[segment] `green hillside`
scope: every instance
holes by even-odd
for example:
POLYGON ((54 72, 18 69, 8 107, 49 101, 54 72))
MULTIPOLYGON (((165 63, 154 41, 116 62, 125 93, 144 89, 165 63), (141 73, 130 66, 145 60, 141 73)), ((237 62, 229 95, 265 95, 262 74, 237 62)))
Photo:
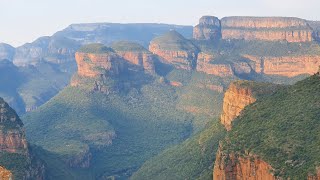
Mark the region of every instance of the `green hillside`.
POLYGON ((320 116, 319 106, 320 90, 320 79, 318 74, 290 86, 282 88, 272 95, 260 99, 255 103, 247 107, 244 111, 241 116, 236 119, 233 129, 228 135, 227 141, 223 143, 225 152, 235 152, 241 155, 245 150, 253 154, 259 155, 265 161, 271 164, 272 167, 275 168, 275 175, 292 179, 306 179, 308 173, 315 173, 315 169, 319 164, 320 160, 319 156, 320 150, 319 146, 320 138, 319 132, 320 124, 319 118, 320 116))
POLYGON ((157 180, 168 179, 173 179, 177 180, 181 179, 203 179, 203 180, 212 178, 212 174, 213 166, 215 159, 215 153, 218 147, 219 142, 225 135, 225 130, 219 122, 215 120, 208 125, 205 129, 191 138, 178 145, 168 149, 163 152, 155 157, 150 159, 133 175, 131 179, 135 180, 145 180, 152 179, 157 180))

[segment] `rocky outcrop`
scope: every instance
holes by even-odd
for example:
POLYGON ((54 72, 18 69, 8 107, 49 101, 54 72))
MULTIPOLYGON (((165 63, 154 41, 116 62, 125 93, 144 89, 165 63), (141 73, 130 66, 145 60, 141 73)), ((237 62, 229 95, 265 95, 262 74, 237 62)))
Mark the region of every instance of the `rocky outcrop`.
POLYGON ((125 60, 133 64, 143 68, 145 72, 147 72, 153 74, 155 73, 155 68, 154 64, 156 57, 142 46, 136 43, 125 41, 121 41, 119 42, 113 43, 112 47, 116 52, 119 56, 120 56, 125 60))
POLYGON ((318 68, 320 64, 320 56, 314 55, 293 56, 273 57, 260 57, 249 55, 244 55, 244 57, 253 61, 252 66, 255 72, 270 75, 279 75, 284 76, 291 77, 303 74, 309 74, 311 75, 317 72, 318 72, 318 68))
POLYGON ((159 56, 161 61, 165 63, 170 64, 179 69, 191 70, 196 68, 196 64, 197 56, 199 51, 195 45, 190 41, 184 38, 182 35, 175 31, 171 31, 159 37, 152 40, 149 47, 149 50, 153 53, 159 56))
POLYGON ((201 52, 203 53, 199 53, 197 61, 197 66, 196 70, 202 72, 209 74, 218 76, 223 77, 230 77, 234 75, 231 65, 227 64, 219 64, 214 62, 214 55, 210 54, 208 54, 201 52))
POLYGON ((23 154, 27 153, 27 142, 26 140, 22 122, 18 116, 15 112, 4 100, 0 98, 0 151, 2 152, 19 153, 23 153, 23 154))
POLYGON ((8 170, 1 166, 0 167, 0 179, 3 180, 12 180, 13 178, 13 177, 12 173, 8 170))
POLYGON ((211 16, 202 16, 200 20, 198 25, 194 27, 193 32, 193 38, 197 40, 219 40, 221 37, 221 26, 220 21, 217 17, 211 16))
POLYGON ((274 41, 278 41, 299 42, 309 42, 313 40, 313 30, 308 24, 306 20, 301 19, 297 18, 281 17, 226 17, 221 20, 222 32, 222 39, 236 39, 253 40, 274 41))
POLYGON ((90 166, 91 161, 92 157, 92 152, 91 154, 90 150, 88 146, 84 151, 80 153, 75 156, 74 156, 70 159, 69 159, 67 163, 68 163, 69 167, 85 168, 89 168, 90 166))
POLYGON ((42 162, 34 156, 32 152, 29 148, 25 137, 25 133, 22 122, 14 110, 0 97, 0 148, 1 156, 7 157, 6 156, 10 157, 12 154, 16 154, 14 163, 25 163, 21 168, 21 164, 14 164, 10 161, 5 160, 1 160, 0 169, 0 179, 10 178, 13 179, 25 179, 27 180, 32 179, 41 180, 45 178, 45 168, 42 162), (14 169, 6 170, 5 164, 11 164, 10 167, 14 169), (20 176, 15 177, 18 173, 20 176), (21 171, 23 172, 16 172, 21 171))
POLYGON ((216 156, 213 173, 213 179, 216 180, 274 180, 279 179, 272 174, 273 168, 269 164, 258 157, 258 156, 246 154, 241 156, 235 153, 227 154, 222 151, 220 146, 216 156))
POLYGON ((243 80, 239 80, 232 83, 231 83, 229 87, 225 93, 223 101, 223 108, 222 113, 220 119, 221 122, 225 127, 228 131, 232 129, 232 123, 236 117, 240 115, 242 110, 247 106, 255 102, 259 97, 268 95, 273 93, 282 86, 274 84, 268 83, 262 83, 250 81, 243 80))
POLYGON ((220 120, 227 130, 231 130, 232 125, 232 121, 238 116, 239 116, 241 111, 248 105, 256 101, 256 99, 253 95, 252 91, 253 90, 248 87, 242 87, 238 85, 238 83, 234 82, 236 83, 231 83, 229 87, 224 96, 223 103, 223 109, 222 114, 220 120))

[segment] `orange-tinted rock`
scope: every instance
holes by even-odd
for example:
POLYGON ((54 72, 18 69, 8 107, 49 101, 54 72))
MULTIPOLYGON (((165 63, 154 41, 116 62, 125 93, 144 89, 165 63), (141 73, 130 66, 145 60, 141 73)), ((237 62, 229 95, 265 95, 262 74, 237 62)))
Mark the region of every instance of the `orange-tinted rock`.
POLYGON ((180 83, 182 82, 172 81, 170 83, 171 86, 180 87, 184 84, 180 83))
POLYGON ((154 65, 155 57, 154 55, 148 52, 141 52, 117 51, 118 56, 119 55, 126 60, 133 64, 143 67, 143 69, 147 72, 151 73, 151 74, 155 73, 155 69, 154 65))
POLYGON ((309 174, 307 179, 310 180, 320 180, 320 168, 317 168, 316 173, 317 174, 309 174))
POLYGON ((193 32, 193 38, 197 40, 216 40, 221 38, 221 28, 220 21, 217 17, 211 16, 202 16, 200 20, 198 25, 194 27, 193 32))
POLYGON ((309 42, 313 40, 313 29, 308 25, 307 21, 298 18, 276 17, 226 17, 221 20, 222 32, 222 39, 236 39, 253 40, 274 41, 278 41, 285 40, 289 42, 309 42))
POLYGON ((115 53, 105 53, 101 54, 87 53, 78 52, 75 54, 75 58, 78 66, 78 75, 88 77, 94 77, 98 76, 107 72, 114 74, 119 74, 120 71, 123 66, 122 58, 115 53))
POLYGON ((257 156, 251 155, 240 156, 233 153, 229 154, 226 154, 221 151, 221 147, 220 146, 217 153, 213 173, 213 179, 216 180, 274 180, 278 179, 272 174, 273 168, 266 162, 262 160, 257 156))
POLYGON ((204 72, 204 73, 218 76, 223 77, 229 77, 234 75, 231 65, 227 64, 214 64, 214 55, 207 54, 203 53, 201 53, 198 55, 197 66, 197 71, 204 72))
POLYGON ((3 167, 0 166, 0 179, 3 180, 13 180, 13 176, 11 172, 3 167))
POLYGON ((245 57, 253 61, 253 66, 252 66, 257 73, 262 73, 270 75, 279 75, 284 76, 291 77, 303 74, 309 74, 311 75, 317 72, 318 72, 318 68, 320 65, 320 56, 304 55, 306 56, 295 56, 273 57, 258 57, 249 55, 245 55, 245 57))
POLYGON ((1 123, 0 132, 0 151, 4 152, 2 151, 13 153, 26 153, 27 151, 27 142, 26 140, 22 122, 18 116, 12 108, 8 106, 8 105, 4 100, 0 98, 0 125, 1 123))
POLYGON ((196 46, 190 41, 186 39, 180 34, 175 31, 170 31, 162 36, 158 37, 151 41, 149 48, 150 51, 155 54, 159 56, 161 61, 168 64, 172 64, 174 66, 179 69, 191 70, 195 68, 197 59, 198 50, 196 46))
POLYGON ((239 116, 241 111, 248 105, 256 101, 256 98, 253 97, 252 91, 250 88, 246 87, 240 87, 235 84, 237 83, 231 83, 229 87, 224 96, 223 103, 223 109, 220 121, 224 125, 227 130, 231 130, 232 125, 232 121, 238 116, 239 116))

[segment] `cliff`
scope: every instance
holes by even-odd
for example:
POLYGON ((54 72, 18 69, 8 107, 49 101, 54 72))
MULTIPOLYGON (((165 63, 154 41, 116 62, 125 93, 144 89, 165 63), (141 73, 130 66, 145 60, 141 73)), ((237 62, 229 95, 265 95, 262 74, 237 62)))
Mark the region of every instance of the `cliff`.
POLYGON ((214 55, 208 54, 202 52, 198 54, 196 70, 202 72, 209 74, 218 76, 223 77, 230 77, 234 75, 234 73, 230 64, 218 64, 220 63, 214 64, 214 55))
POLYGON ((220 21, 217 17, 211 16, 202 16, 200 20, 198 25, 194 27, 193 32, 193 38, 197 40, 219 40, 221 37, 221 26, 220 21))
POLYGON ((293 56, 271 57, 260 57, 249 55, 244 55, 244 57, 253 61, 252 64, 252 68, 253 68, 255 72, 270 75, 279 75, 289 77, 291 77, 303 74, 307 74, 311 75, 317 72, 320 64, 320 56, 316 55, 307 55, 293 56))
POLYGON ((221 141, 214 167, 213 179, 319 179, 319 169, 318 165, 319 159, 319 150, 316 148, 320 138, 317 128, 320 126, 317 116, 319 109, 317 108, 320 84, 319 73, 314 75, 293 85, 279 88, 270 95, 264 96, 243 110, 232 128, 228 133, 225 140, 221 141))
POLYGON ((159 56, 162 62, 170 64, 179 69, 183 69, 190 70, 195 69, 196 65, 197 55, 199 50, 198 49, 192 42, 184 38, 182 35, 175 31, 171 31, 161 36, 154 39, 150 42, 149 50, 153 53, 159 56))
POLYGON ((14 110, 0 97, 0 159, 0 179, 5 179, 9 178, 16 179, 27 179, 25 180, 33 179, 40 180, 44 179, 45 175, 45 170, 44 166, 40 160, 33 156, 32 152, 29 150, 27 142, 25 137, 25 133, 22 122, 14 110))
POLYGON ((105 46, 101 44, 91 44, 89 45, 83 46, 75 55, 76 63, 77 61, 78 71, 78 75, 86 77, 96 77, 100 75, 103 75, 107 73, 111 75, 118 75, 122 69, 124 63, 122 58, 114 52, 114 50, 105 46))
POLYGON ((236 81, 232 83, 231 83, 229 87, 225 93, 223 101, 223 108, 220 120, 221 122, 225 127, 228 131, 232 129, 232 123, 235 118, 240 115, 241 111, 248 105, 254 103, 257 99, 259 97, 274 93, 280 86, 279 85, 275 85, 268 83, 258 83, 258 82, 239 80, 241 81, 236 81))
POLYGON ((313 30, 308 24, 306 20, 301 19, 297 18, 281 17, 226 17, 221 19, 222 33, 222 39, 238 39, 251 40, 274 41, 281 41, 285 40, 289 42, 309 42, 313 40, 313 30))
POLYGON ((13 176, 11 172, 3 167, 0 166, 0 179, 3 180, 12 180, 13 178, 13 176))
POLYGON ((217 152, 213 173, 213 179, 216 180, 274 180, 279 179, 272 174, 273 168, 269 164, 258 157, 253 155, 249 155, 249 154, 241 156, 237 154, 233 153, 229 154, 222 153, 221 147, 220 146, 217 152))
POLYGON ((120 57, 129 62, 142 68, 143 68, 144 71, 153 74, 155 73, 154 61, 155 63, 156 58, 153 54, 142 46, 136 43, 125 41, 120 41, 112 44, 112 47, 120 57))

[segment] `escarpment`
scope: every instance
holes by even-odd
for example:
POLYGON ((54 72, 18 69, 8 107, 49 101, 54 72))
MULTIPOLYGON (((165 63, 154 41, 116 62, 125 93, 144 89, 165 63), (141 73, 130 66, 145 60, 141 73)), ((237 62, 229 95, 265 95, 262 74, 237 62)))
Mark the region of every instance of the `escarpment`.
POLYGON ((226 17, 221 20, 222 32, 222 39, 237 39, 252 40, 275 41, 280 41, 284 40, 290 42, 309 42, 313 40, 312 33, 313 35, 313 30, 308 24, 306 20, 301 19, 297 18, 281 17, 226 17))
POLYGON ((221 26, 220 21, 217 17, 211 16, 202 16, 200 20, 198 25, 194 27, 193 32, 193 38, 197 40, 219 40, 221 37, 221 26))
POLYGON ((233 153, 229 154, 223 152, 220 146, 216 154, 216 158, 213 173, 213 179, 216 180, 274 180, 279 179, 272 174, 273 168, 266 162, 257 156, 247 154, 241 156, 238 154, 233 153))
POLYGON ((303 74, 307 74, 311 75, 317 72, 320 64, 320 56, 316 55, 307 55, 293 56, 271 57, 260 57, 249 55, 245 55, 243 56, 253 61, 253 68, 257 73, 261 73, 269 75, 279 75, 288 77, 292 77, 303 74))
POLYGON ((196 64, 197 56, 199 51, 197 47, 190 41, 186 39, 180 34, 177 32, 173 30, 161 36, 154 39, 150 42, 149 50, 153 53, 159 56, 161 61, 165 63, 170 64, 179 69, 192 70, 196 68, 196 64))
POLYGON ((136 43, 125 41, 119 41, 121 42, 117 42, 113 43, 112 47, 116 52, 119 56, 133 64, 143 68, 143 70, 149 73, 154 74, 155 72, 155 67, 154 63, 156 58, 153 54, 142 46, 136 43))
MULTIPOLYGON (((228 136, 220 144, 216 157, 213 173, 213 178, 223 180, 262 179, 319 179, 319 174, 318 159, 319 151, 314 149, 320 138, 316 132, 318 127, 320 126, 316 115, 320 110, 316 108, 320 81, 318 72, 316 74, 293 85, 275 89, 271 87, 272 95, 267 95, 262 98, 256 96, 259 100, 241 112, 241 115, 237 117, 237 122, 228 133, 228 136), (309 133, 301 133, 307 131, 309 133)), ((267 86, 261 87, 257 89, 265 90, 267 86)), ((255 93, 255 90, 250 91, 255 93)))
POLYGON ((240 80, 235 82, 231 83, 228 89, 225 93, 223 101, 223 108, 222 113, 220 119, 221 122, 225 127, 228 131, 232 129, 232 123, 235 118, 240 115, 242 110, 248 105, 254 103, 257 99, 259 97, 274 93, 280 86, 281 85, 276 85, 269 83, 261 83, 250 81, 249 81, 240 80))
POLYGON ((14 110, 0 97, 0 179, 27 179, 25 180, 33 179, 40 180, 44 179, 45 175, 45 170, 44 166, 41 161, 34 157, 32 153, 29 149, 27 141, 25 136, 25 132, 22 122, 14 110))

